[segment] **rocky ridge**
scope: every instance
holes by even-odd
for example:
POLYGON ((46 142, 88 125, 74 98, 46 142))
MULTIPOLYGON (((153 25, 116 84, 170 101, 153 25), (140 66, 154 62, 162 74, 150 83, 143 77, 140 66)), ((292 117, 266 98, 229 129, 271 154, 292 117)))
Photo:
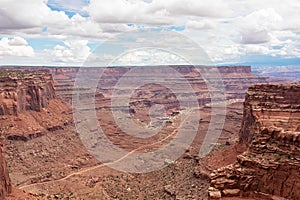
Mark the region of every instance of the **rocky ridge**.
POLYGON ((240 134, 240 143, 248 145, 248 150, 243 154, 237 157, 237 161, 233 164, 215 171, 211 175, 211 185, 209 192, 211 199, 217 199, 224 197, 238 196, 245 197, 257 197, 261 199, 274 199, 279 197, 289 199, 300 199, 300 125, 300 83, 296 84, 277 85, 273 84, 251 86, 247 93, 244 105, 244 117, 240 134))

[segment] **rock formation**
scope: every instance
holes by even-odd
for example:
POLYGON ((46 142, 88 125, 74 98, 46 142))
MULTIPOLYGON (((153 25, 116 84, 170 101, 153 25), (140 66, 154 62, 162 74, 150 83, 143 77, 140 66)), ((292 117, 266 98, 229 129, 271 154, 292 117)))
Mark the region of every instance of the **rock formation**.
MULTIPOLYGON (((16 152, 11 151, 13 142, 27 142, 32 139, 40 137, 52 131, 64 129, 72 121, 70 113, 70 106, 56 97, 54 89, 52 76, 49 70, 45 69, 35 69, 33 70, 21 68, 19 69, 1 69, 0 72, 0 200, 5 198, 12 199, 18 199, 19 193, 12 189, 11 182, 9 177, 8 168, 11 172, 12 157, 17 160, 18 156, 16 152), (7 152, 6 159, 4 153, 4 149, 8 149, 7 152)), ((21 163, 26 162, 22 159, 15 162, 21 161, 21 163)), ((30 199, 37 199, 28 195, 30 199)), ((16 145, 21 147, 23 145, 16 145)))
POLYGON ((70 117, 70 106, 56 97, 54 89, 52 76, 49 70, 45 69, 37 69, 33 70, 25 69, 5 69, 0 71, 0 133, 10 140, 21 140, 25 141, 32 138, 41 136, 47 131, 61 129, 70 122, 72 121, 70 117))
POLYGON ((248 145, 248 150, 243 154, 237 157, 237 161, 233 164, 217 170, 211 174, 211 185, 209 192, 211 198, 217 198, 235 196, 248 196, 257 197, 261 199, 271 199, 275 196, 291 199, 300 199, 300 97, 300 83, 296 84, 276 85, 275 84, 251 86, 247 93, 244 105, 244 118, 240 135, 240 143, 248 145))
POLYGON ((7 168, 5 160, 4 149, 3 143, 4 143, 2 138, 0 138, 0 200, 3 200, 7 194, 11 192, 11 185, 7 168))
MULTIPOLYGON (((210 103, 210 96, 207 85, 202 76, 201 72, 209 73, 210 78, 217 78, 216 73, 218 73, 222 79, 226 93, 227 99, 244 99, 245 92, 250 85, 264 83, 268 83, 268 78, 264 77, 260 77, 252 73, 250 66, 224 66, 215 68, 183 65, 171 65, 170 68, 174 70, 174 72, 181 74, 183 78, 173 78, 178 77, 171 73, 164 74, 161 69, 165 66, 154 66, 143 68, 143 74, 133 74, 137 72, 131 74, 133 82, 138 78, 140 79, 144 76, 149 78, 149 74, 153 75, 153 83, 157 83, 155 79, 164 79, 169 83, 175 83, 180 89, 187 80, 192 87, 195 93, 198 97, 200 106, 210 103)), ((80 71, 90 75, 91 77, 96 76, 95 78, 99 78, 98 92, 106 97, 110 97, 117 82, 128 72, 136 67, 127 67, 87 68, 65 68, 49 68, 52 72, 55 83, 55 88, 57 95, 67 102, 72 103, 72 94, 74 90, 80 90, 80 92, 89 94, 91 92, 86 88, 74 88, 74 82, 76 78, 76 74, 80 71), (100 74, 102 74, 100 78, 100 74)), ((187 97, 192 94, 184 93, 187 97)), ((151 89, 155 90, 155 86, 151 89)))
POLYGON ((23 70, 0 70, 0 115, 16 115, 26 110, 40 111, 44 108, 48 106, 50 100, 56 97, 55 96, 52 77, 48 70, 39 70, 34 72, 23 70))

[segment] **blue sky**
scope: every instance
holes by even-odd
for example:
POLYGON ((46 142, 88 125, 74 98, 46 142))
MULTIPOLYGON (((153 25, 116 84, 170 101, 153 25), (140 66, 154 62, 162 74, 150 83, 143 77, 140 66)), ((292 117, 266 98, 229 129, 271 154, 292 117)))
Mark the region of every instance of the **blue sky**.
MULTIPOLYGON (((249 1, 229 0, 225 1, 221 0, 171 0, 167 1, 155 0, 25 0, 21 1, 13 0, 2 0, 0 4, 0 65, 14 64, 35 65, 45 65, 80 66, 88 59, 94 62, 94 66, 100 66, 109 60, 126 53, 133 44, 143 39, 143 34, 145 30, 154 32, 150 43, 141 42, 141 45, 151 45, 158 49, 165 48, 170 40, 179 47, 183 46, 182 41, 167 37, 156 40, 156 34, 163 32, 176 32, 193 41, 201 47, 209 57, 213 64, 218 65, 243 64, 258 66, 300 66, 300 25, 297 21, 300 17, 300 2, 296 0, 290 0, 285 2, 278 0, 267 0, 263 1, 255 0, 249 1), (122 41, 125 45, 116 45, 112 42, 106 41, 120 41, 116 39, 129 32, 136 32, 140 34, 136 41, 122 41)), ((125 65, 136 64, 140 61, 149 60, 149 63, 140 63, 144 65, 159 64, 169 64, 174 55, 160 55, 156 52, 157 60, 141 58, 152 54, 142 52, 129 54, 130 58, 122 59, 125 65)))

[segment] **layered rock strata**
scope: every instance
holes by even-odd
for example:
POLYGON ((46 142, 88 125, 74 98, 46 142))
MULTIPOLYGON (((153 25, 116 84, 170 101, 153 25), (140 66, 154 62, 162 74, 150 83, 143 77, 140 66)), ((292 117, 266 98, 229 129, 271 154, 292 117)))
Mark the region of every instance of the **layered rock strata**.
POLYGON ((54 89, 54 82, 51 74, 49 70, 45 69, 27 70, 29 69, 2 69, 0 72, 0 133, 8 139, 13 140, 26 140, 41 136, 47 132, 59 129, 63 129, 63 127, 72 121, 70 117, 71 108, 68 104, 57 98, 54 89))
MULTIPOLYGON (((199 105, 202 106, 210 103, 211 100, 209 91, 207 87, 207 83, 204 79, 203 74, 209 75, 209 79, 222 79, 226 93, 227 99, 233 100, 238 99, 244 99, 245 95, 245 92, 250 85, 262 83, 268 83, 268 78, 264 77, 259 77, 252 73, 250 66, 225 66, 214 68, 196 66, 172 65, 170 66, 166 66, 174 70, 174 72, 181 74, 181 78, 171 73, 166 74, 161 72, 165 66, 150 66, 146 68, 143 68, 143 74, 137 74, 133 69, 140 67, 127 67, 87 68, 49 68, 53 75, 55 82, 55 87, 57 95, 67 102, 72 103, 72 95, 75 90, 80 90, 80 93, 85 93, 88 95, 92 92, 87 88, 81 87, 74 88, 74 84, 77 74, 80 73, 90 74, 90 78, 95 78, 99 79, 99 85, 96 87, 98 92, 108 98, 111 96, 116 84, 130 72, 132 77, 132 85, 136 84, 135 80, 145 78, 149 79, 149 74, 153 74, 153 83, 157 83, 158 78, 162 83, 161 79, 170 84, 176 85, 177 88, 182 88, 187 81, 192 87, 194 93, 198 96, 199 105)), ((192 94, 188 93, 184 90, 182 94, 187 98, 192 94)), ((121 90, 120 93, 124 92, 128 87, 124 86, 121 90)), ((153 92, 155 92, 155 84, 152 88, 153 92)))
POLYGON ((209 192, 211 198, 217 198, 235 196, 244 196, 256 197, 263 199, 273 199, 279 197, 290 199, 300 199, 300 97, 300 83, 296 84, 276 85, 275 84, 251 86, 247 93, 244 105, 244 117, 240 134, 240 143, 248 144, 248 150, 243 154, 237 157, 237 161, 233 164, 217 170, 211 174, 211 185, 209 192))
POLYGON ((48 70, 39 70, 34 72, 25 70, 0 70, 0 115, 16 115, 26 110, 40 111, 48 106, 50 100, 55 98, 55 94, 53 84, 53 80, 51 75, 48 70))

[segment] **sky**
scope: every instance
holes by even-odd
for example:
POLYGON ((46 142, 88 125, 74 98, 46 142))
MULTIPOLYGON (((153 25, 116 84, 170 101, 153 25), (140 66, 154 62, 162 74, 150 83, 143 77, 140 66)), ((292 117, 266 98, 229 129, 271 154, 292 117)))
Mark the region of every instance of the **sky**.
POLYGON ((185 64, 186 60, 179 55, 164 51, 171 43, 184 51, 189 49, 185 43, 185 39, 189 39, 199 46, 204 51, 192 53, 194 58, 198 57, 200 53, 205 54, 213 65, 229 65, 280 66, 300 66, 300 0, 294 0, 194 0, 21 0, 0 0, 0 65, 83 66, 88 60, 93 66, 120 65, 142 65, 185 64), (136 38, 123 37, 132 33, 136 38), (151 37, 145 37, 145 32, 151 32, 151 37), (179 36, 173 35, 174 31, 179 36))

